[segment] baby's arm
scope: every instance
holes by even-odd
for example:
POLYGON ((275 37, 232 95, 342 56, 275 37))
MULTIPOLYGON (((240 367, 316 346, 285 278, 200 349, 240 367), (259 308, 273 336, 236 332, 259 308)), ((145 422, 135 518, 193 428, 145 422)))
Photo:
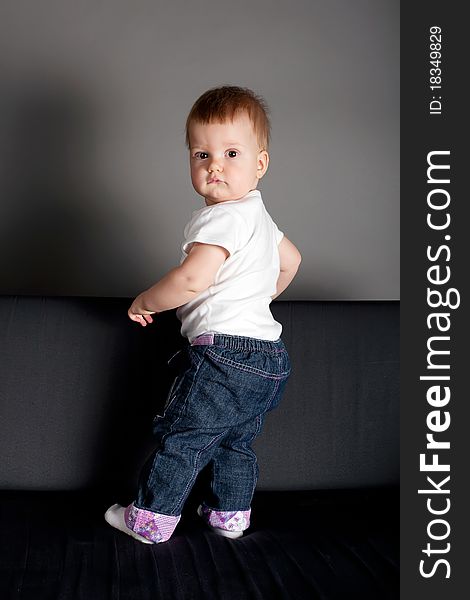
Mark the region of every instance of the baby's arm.
POLYGON ((150 314, 169 310, 185 304, 197 296, 214 283, 216 274, 229 254, 227 250, 220 246, 195 242, 192 246, 187 257, 179 266, 174 268, 149 289, 143 292, 135 299, 128 312, 129 317, 143 326, 152 321, 150 314))
POLYGON ((280 295, 288 286, 291 282, 296 274, 301 261, 301 254, 294 244, 284 236, 279 244, 280 266, 280 272, 276 287, 276 294, 270 297, 273 299, 280 295))

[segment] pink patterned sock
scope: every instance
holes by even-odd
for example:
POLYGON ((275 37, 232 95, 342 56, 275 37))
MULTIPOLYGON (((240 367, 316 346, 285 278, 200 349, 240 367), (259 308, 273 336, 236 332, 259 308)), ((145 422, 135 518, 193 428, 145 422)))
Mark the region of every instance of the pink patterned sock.
POLYGON ((176 516, 168 516, 144 509, 138 508, 132 503, 125 509, 124 518, 127 526, 136 533, 155 543, 165 542, 171 537, 182 515, 176 516))
POLYGON ((210 526, 229 531, 244 531, 250 526, 250 519, 251 509, 246 511, 220 511, 209 508, 203 504, 201 507, 201 512, 204 519, 210 526))

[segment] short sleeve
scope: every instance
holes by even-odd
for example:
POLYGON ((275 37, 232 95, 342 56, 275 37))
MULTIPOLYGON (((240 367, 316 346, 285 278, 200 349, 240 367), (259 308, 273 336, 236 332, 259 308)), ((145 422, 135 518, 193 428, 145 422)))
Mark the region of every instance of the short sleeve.
POLYGON ((185 238, 181 248, 183 252, 187 254, 190 245, 195 242, 217 245, 224 247, 231 255, 238 249, 240 236, 241 220, 238 215, 226 209, 215 206, 212 210, 203 212, 190 222, 185 230, 185 238))

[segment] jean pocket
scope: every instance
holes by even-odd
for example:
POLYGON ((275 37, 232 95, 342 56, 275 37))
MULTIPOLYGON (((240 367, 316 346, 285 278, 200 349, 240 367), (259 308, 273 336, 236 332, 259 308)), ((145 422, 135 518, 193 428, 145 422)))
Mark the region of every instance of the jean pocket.
POLYGON ((211 357, 214 361, 240 371, 250 373, 271 379, 279 379, 284 377, 289 374, 286 370, 286 361, 279 356, 280 353, 274 353, 252 350, 235 350, 228 348, 215 346, 211 346, 207 351, 207 355, 211 357))

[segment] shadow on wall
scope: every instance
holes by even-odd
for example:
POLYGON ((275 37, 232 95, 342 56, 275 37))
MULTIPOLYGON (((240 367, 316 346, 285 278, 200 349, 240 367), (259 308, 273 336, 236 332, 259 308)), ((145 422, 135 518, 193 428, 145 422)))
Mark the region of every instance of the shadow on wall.
POLYGON ((4 154, 3 163, 4 172, 0 174, 0 192, 2 199, 0 210, 0 293, 11 294, 105 295, 112 281, 119 279, 118 265, 124 267, 127 273, 140 269, 129 257, 128 250, 136 244, 136 238, 127 215, 118 213, 116 198, 96 181, 96 135, 106 109, 89 91, 88 95, 65 81, 43 80, 10 83, 3 96, 0 126, 0 154, 4 154))

